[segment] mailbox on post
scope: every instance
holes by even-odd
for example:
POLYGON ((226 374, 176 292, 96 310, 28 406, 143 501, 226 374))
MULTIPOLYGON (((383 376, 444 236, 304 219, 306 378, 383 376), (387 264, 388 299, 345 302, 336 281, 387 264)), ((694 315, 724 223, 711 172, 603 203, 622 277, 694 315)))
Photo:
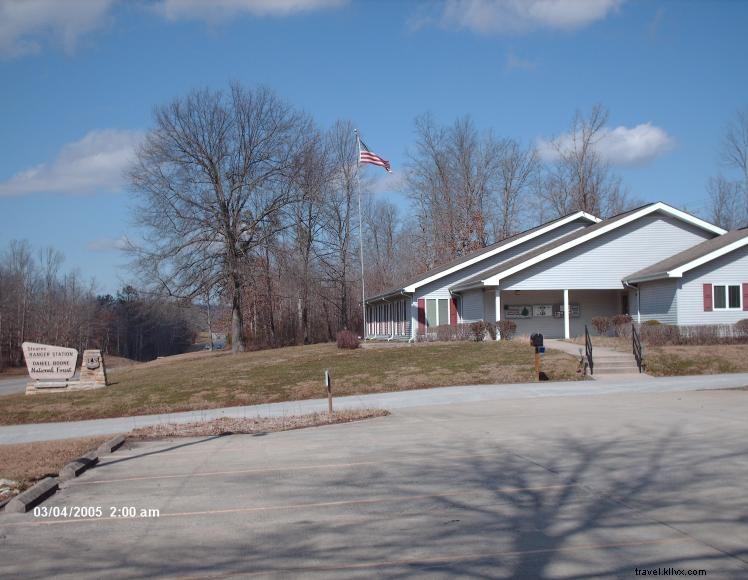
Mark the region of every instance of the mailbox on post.
POLYGON ((536 352, 543 352, 538 349, 544 347, 543 339, 543 335, 539 333, 535 333, 530 336, 531 346, 535 347, 536 352))

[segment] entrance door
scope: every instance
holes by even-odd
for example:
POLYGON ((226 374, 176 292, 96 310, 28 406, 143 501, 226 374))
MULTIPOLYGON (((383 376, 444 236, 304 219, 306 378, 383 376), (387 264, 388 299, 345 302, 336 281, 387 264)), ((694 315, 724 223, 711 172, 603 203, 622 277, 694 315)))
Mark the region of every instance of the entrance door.
POLYGON ((629 311, 629 298, 628 294, 623 294, 621 297, 621 313, 624 314, 630 314, 629 311))

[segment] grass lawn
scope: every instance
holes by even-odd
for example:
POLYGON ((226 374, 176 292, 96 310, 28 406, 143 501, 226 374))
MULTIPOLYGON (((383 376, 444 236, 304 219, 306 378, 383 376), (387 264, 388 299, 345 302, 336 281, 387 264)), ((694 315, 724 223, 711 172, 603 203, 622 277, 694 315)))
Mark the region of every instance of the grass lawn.
MULTIPOLYGON (((525 343, 501 341, 480 343, 470 342, 405 345, 367 344, 366 348, 350 351, 339 350, 333 343, 270 350, 239 354, 202 352, 171 357, 144 364, 114 368, 109 374, 112 385, 104 389, 74 393, 27 396, 23 394, 0 396, 0 425, 75 420, 170 412, 324 397, 326 392, 322 384, 324 368, 331 369, 334 396, 454 385, 526 382, 537 380, 533 367, 534 350, 525 343)), ((543 370, 551 380, 572 380, 578 378, 576 358, 557 351, 548 351, 543 360, 543 370)))
MULTIPOLYGON (((675 346, 671 345, 654 347, 645 345, 645 358, 647 365, 647 373, 654 376, 672 376, 744 372, 748 372, 748 345, 691 345, 675 346)), ((625 338, 592 336, 593 354, 595 346, 631 353, 632 349, 631 339, 625 338)), ((572 339, 575 343, 584 345, 584 337, 572 339)))

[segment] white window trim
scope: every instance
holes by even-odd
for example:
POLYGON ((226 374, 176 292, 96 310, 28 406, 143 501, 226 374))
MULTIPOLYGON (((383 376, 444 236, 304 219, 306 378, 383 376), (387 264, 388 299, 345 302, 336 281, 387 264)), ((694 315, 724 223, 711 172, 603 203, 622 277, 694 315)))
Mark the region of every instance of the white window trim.
POLYGON ((712 283, 712 305, 713 311, 739 311, 743 310, 742 283, 728 282, 721 282, 717 283, 712 283), (740 303, 738 307, 729 307, 729 286, 737 286, 739 290, 738 295, 740 303), (716 287, 719 286, 725 287, 725 307, 716 307, 716 287))

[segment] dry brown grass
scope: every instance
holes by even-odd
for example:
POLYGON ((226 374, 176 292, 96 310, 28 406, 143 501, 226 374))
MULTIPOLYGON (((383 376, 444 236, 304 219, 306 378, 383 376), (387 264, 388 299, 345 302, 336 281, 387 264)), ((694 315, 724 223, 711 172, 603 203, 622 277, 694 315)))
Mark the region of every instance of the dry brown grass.
POLYGON ((325 425, 351 422, 389 415, 389 411, 381 409, 363 409, 359 410, 351 410, 335 411, 331 417, 326 413, 314 413, 281 417, 235 418, 224 417, 215 420, 180 424, 176 423, 154 425, 133 430, 127 437, 137 439, 157 439, 177 437, 190 437, 213 436, 236 434, 253 434, 283 431, 325 425))
MULTIPOLYGON (((148 363, 112 369, 109 375, 112 384, 105 389, 68 393, 42 394, 31 397, 20 394, 0 396, 0 424, 11 424, 77 420, 170 412, 326 397, 322 382, 324 369, 331 369, 334 396, 467 384, 530 382, 538 380, 533 371, 534 350, 526 342, 502 341, 498 342, 468 342, 386 345, 370 345, 358 350, 340 350, 332 343, 251 352, 234 355, 228 352, 210 352, 192 353, 161 359, 148 363)), ((548 351, 543 360, 543 370, 551 380, 573 380, 578 378, 576 358, 557 351, 548 351)))
POLYGON ((6 479, 17 483, 14 487, 15 491, 21 491, 41 479, 48 476, 56 476, 65 464, 96 448, 108 438, 106 437, 88 437, 28 443, 0 445, 0 479, 6 479))
POLYGON ((650 347, 645 350, 645 357, 647 365, 647 372, 656 376, 668 376, 748 372, 748 345, 706 345, 690 346, 672 346, 650 347))

